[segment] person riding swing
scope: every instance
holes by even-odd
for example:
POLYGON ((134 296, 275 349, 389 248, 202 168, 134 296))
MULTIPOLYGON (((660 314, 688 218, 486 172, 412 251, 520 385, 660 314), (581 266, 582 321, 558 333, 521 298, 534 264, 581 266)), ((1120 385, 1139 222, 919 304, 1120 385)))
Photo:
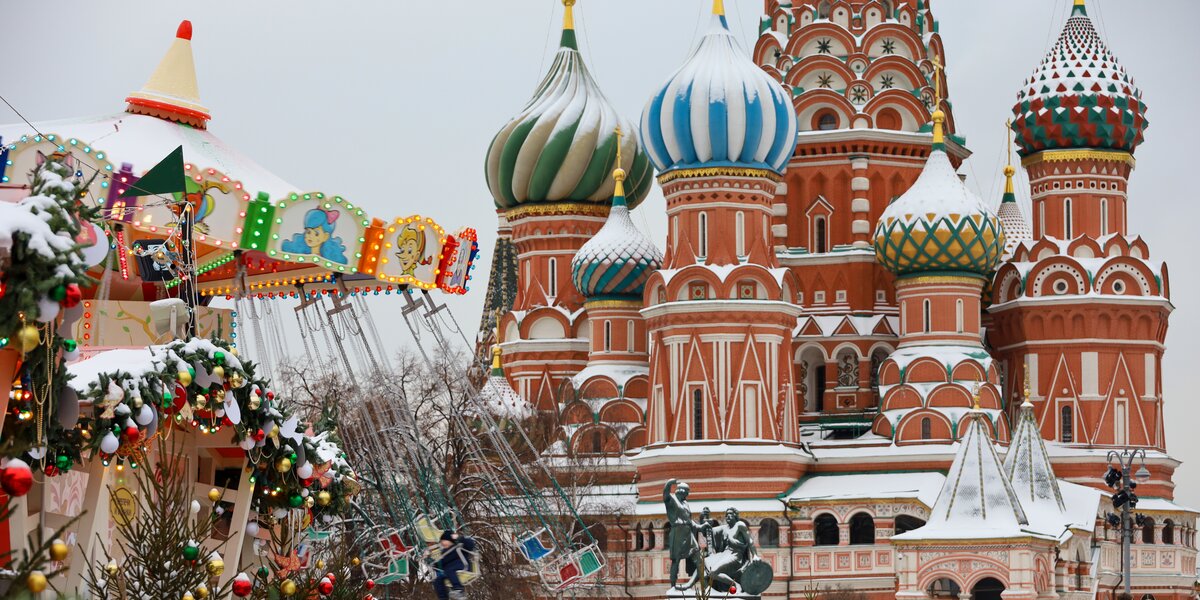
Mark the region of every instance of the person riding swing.
POLYGON ((433 565, 436 575, 433 584, 438 600, 466 600, 466 594, 458 573, 470 570, 472 557, 476 547, 475 540, 467 536, 461 535, 452 530, 444 530, 439 540, 440 554, 433 565))

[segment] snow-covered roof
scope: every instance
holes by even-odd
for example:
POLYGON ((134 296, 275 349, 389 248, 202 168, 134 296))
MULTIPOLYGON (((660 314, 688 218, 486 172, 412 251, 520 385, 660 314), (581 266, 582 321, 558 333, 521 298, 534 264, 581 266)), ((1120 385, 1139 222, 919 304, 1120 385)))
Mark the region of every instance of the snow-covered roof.
POLYGON ((918 472, 914 473, 886 473, 831 475, 819 475, 804 479, 787 497, 788 502, 830 502, 875 499, 914 499, 929 507, 933 506, 946 480, 946 476, 938 472, 918 472))
POLYGON ((1034 416, 1032 404, 1027 400, 1022 405, 1015 433, 1004 462, 1004 469, 1022 505, 1032 517, 1038 513, 1062 514, 1065 508, 1056 477, 1034 416))
MULTIPOLYGON (((498 418, 523 419, 532 415, 534 410, 531 405, 511 388, 503 374, 490 375, 479 393, 477 398, 480 406, 492 416, 498 418)), ((463 412, 473 415, 474 407, 469 407, 463 412)))
POLYGON ((590 379, 601 376, 609 378, 618 386, 625 386, 631 378, 641 375, 646 376, 650 370, 647 365, 595 364, 590 364, 571 378, 572 384, 574 388, 578 389, 590 379))
POLYGON ((1003 470, 1002 464, 986 428, 979 420, 985 417, 980 413, 972 416, 968 423, 966 432, 926 525, 916 530, 897 535, 893 539, 900 541, 939 539, 953 540, 957 539, 1026 537, 1037 533, 1028 530, 1028 520, 1014 491, 1003 470))
MULTIPOLYGON (((38 122, 34 124, 38 131, 48 134, 56 134, 62 139, 75 139, 107 154, 107 159, 114 164, 131 163, 135 174, 141 174, 157 164, 177 147, 183 146, 184 160, 201 168, 214 168, 233 180, 242 182, 247 193, 266 192, 273 198, 280 198, 299 189, 275 175, 227 144, 207 129, 197 129, 155 117, 121 112, 109 115, 38 122)), ((27 124, 0 125, 0 136, 8 143, 38 135, 27 124)))
MULTIPOLYGON (((730 508, 735 508, 742 514, 756 513, 779 514, 782 519, 785 507, 784 502, 777 498, 747 499, 715 499, 709 500, 689 499, 689 503, 694 515, 699 515, 704 508, 708 508, 713 515, 720 515, 730 508)), ((636 505, 634 515, 639 516, 665 516, 665 509, 663 503, 659 501, 640 502, 636 505)))
POLYGON ((1137 511, 1174 512, 1200 514, 1200 510, 1178 504, 1173 501, 1162 498, 1146 498, 1144 497, 1139 499, 1137 511))

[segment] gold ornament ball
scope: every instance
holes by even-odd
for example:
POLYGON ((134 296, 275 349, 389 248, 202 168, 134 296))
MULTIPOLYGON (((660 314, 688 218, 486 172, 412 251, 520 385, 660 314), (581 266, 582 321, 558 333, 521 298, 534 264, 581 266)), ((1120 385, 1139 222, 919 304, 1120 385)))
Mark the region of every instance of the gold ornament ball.
POLYGON ((292 466, 292 461, 287 457, 281 457, 276 461, 275 466, 277 471, 281 473, 285 473, 291 470, 292 466))
POLYGON ((203 409, 207 404, 208 400, 206 396, 202 395, 197 395, 195 401, 195 407, 203 409))
POLYGON ((33 571, 28 575, 26 584, 29 591, 36 594, 41 592, 47 589, 48 583, 46 576, 40 571, 33 571))
POLYGON ((26 325, 18 331, 17 338, 18 345, 22 352, 27 353, 36 348, 40 343, 40 334, 36 326, 32 325, 26 325))
POLYGON ((55 561, 64 561, 67 557, 69 549, 66 543, 61 540, 54 540, 51 545, 49 551, 51 559, 55 561))
POLYGON ((180 370, 177 376, 178 382, 185 387, 190 385, 193 379, 191 374, 186 370, 180 370))
POLYGON ((202 584, 196 588, 195 593, 196 597, 202 600, 209 596, 209 592, 206 586, 202 584))
POLYGON ((295 594, 297 590, 297 585, 293 581, 289 579, 285 579, 280 586, 280 590, 283 595, 287 596, 291 596, 295 594))
POLYGON ((223 366, 218 365, 213 368, 212 375, 219 378, 224 378, 225 372, 223 366))
POLYGON ((114 561, 110 561, 105 567, 106 573, 110 576, 116 576, 118 572, 118 566, 114 561))
POLYGON ((220 576, 224 572, 225 566, 223 560, 215 559, 208 562, 206 566, 206 569, 209 574, 214 577, 220 576))
POLYGON ((358 566, 362 563, 361 562, 360 558, 356 557, 352 557, 351 562, 352 566, 358 566))
POLYGON ((318 559, 316 565, 318 569, 324 569, 325 565, 325 561, 322 559, 318 559))
POLYGON ((248 406, 250 410, 257 410, 261 405, 261 398, 256 395, 252 395, 250 400, 248 406))
POLYGON ((231 387, 236 388, 240 388, 244 386, 245 382, 243 377, 238 373, 236 372, 229 376, 229 382, 231 387))
POLYGON ((140 410, 144 404, 144 399, 140 396, 134 396, 132 399, 132 405, 135 410, 140 410))
POLYGON ((211 502, 216 502, 220 499, 221 495, 220 491, 216 488, 212 488, 208 493, 208 497, 211 502))
POLYGON ((314 504, 314 499, 311 495, 305 498, 305 505, 306 507, 311 508, 314 504))
POLYGON ((327 491, 320 491, 317 495, 317 503, 321 506, 327 506, 331 503, 332 498, 331 494, 327 491))

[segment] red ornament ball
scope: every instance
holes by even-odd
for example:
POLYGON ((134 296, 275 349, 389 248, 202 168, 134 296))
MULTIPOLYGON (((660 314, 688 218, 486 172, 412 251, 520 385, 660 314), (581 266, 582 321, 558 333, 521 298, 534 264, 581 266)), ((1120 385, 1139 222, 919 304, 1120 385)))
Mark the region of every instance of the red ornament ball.
POLYGON ((65 291, 65 295, 62 301, 62 305, 68 308, 71 308, 79 304, 82 298, 82 294, 79 284, 71 283, 66 286, 65 291))
POLYGON ((14 459, 9 461, 6 467, 0 470, 0 485, 6 494, 12 497, 20 497, 26 495, 32 486, 33 481, 33 477, 31 469, 25 462, 18 459, 14 459))
POLYGON ((260 442, 264 440, 266 434, 262 428, 258 428, 258 429, 254 431, 251 437, 253 438, 255 442, 260 442))
POLYGON ((336 578, 333 573, 327 573, 324 579, 328 579, 331 583, 336 583, 336 578))
POLYGON ((374 588, 375 587, 375 583, 373 579, 369 579, 365 581, 365 585, 366 589, 370 590, 374 588))
POLYGON ((252 591, 253 585, 252 581, 248 577, 240 576, 239 578, 235 579, 232 586, 232 590, 235 595, 239 597, 248 597, 252 591))
POLYGON ((48 476, 53 477, 59 475, 59 470, 56 465, 51 464, 47 464, 44 468, 44 473, 48 476))
POLYGON ((318 585, 318 590, 322 596, 326 596, 330 595, 333 591, 334 586, 333 582, 326 578, 327 579, 322 579, 318 585))
POLYGON ((124 431, 124 435, 127 439, 131 440, 135 440, 139 437, 140 433, 138 427, 134 425, 129 425, 124 431))

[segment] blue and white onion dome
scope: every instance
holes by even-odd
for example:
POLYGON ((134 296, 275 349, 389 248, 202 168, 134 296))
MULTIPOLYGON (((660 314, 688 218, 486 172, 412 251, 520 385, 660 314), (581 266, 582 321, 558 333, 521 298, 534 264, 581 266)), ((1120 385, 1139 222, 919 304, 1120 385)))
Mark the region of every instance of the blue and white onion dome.
POLYGON ((798 125, 790 94, 750 59, 728 27, 721 0, 715 0, 710 28, 690 57, 649 102, 643 112, 640 132, 643 145, 657 169, 662 173, 678 169, 725 167, 765 169, 782 175, 795 149, 798 125))
POLYGON ((616 112, 590 74, 577 46, 572 14, 573 0, 565 0, 564 26, 560 45, 551 68, 523 110, 509 121, 496 135, 488 150, 484 173, 497 209, 507 211, 524 205, 563 202, 605 204, 609 199, 608 174, 617 166, 629 172, 629 204, 636 206, 648 193, 654 176, 649 161, 632 135, 620 141, 614 133, 616 126, 631 132, 632 124, 616 112), (615 165, 619 146, 624 162, 615 165))
POLYGON ((625 197, 623 182, 627 176, 623 169, 616 169, 613 174, 616 184, 612 205, 606 222, 596 234, 580 248, 572 261, 572 279, 577 289, 588 299, 615 299, 640 300, 646 281, 662 265, 663 254, 632 222, 625 197))

